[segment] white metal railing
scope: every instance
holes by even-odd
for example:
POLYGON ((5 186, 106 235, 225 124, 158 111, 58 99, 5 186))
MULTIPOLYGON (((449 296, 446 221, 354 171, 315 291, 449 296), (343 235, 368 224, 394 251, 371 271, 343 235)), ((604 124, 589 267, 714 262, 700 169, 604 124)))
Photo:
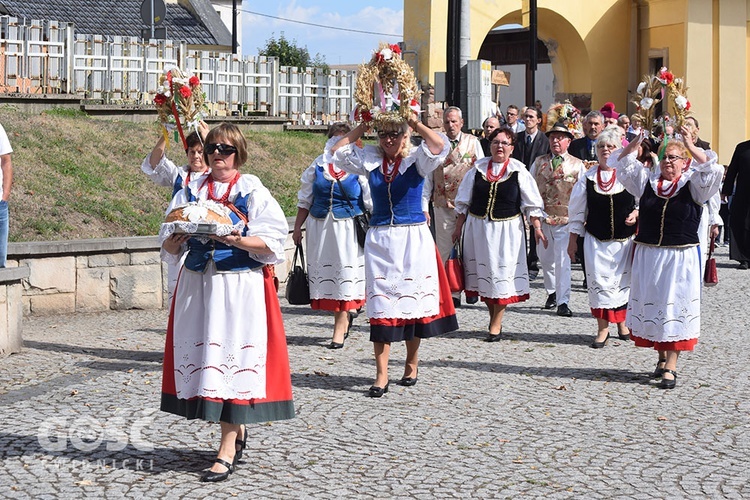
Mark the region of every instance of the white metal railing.
POLYGON ((111 37, 76 33, 72 24, 54 21, 22 20, 7 16, 0 16, 0 93, 71 94, 109 104, 148 105, 154 97, 160 76, 168 65, 177 65, 199 76, 207 97, 207 103, 212 114, 262 113, 300 123, 327 123, 346 119, 351 111, 355 82, 355 71, 332 70, 328 75, 319 69, 280 66, 276 58, 259 56, 239 58, 231 54, 212 51, 189 50, 185 42, 166 40, 143 40, 133 37, 111 37))

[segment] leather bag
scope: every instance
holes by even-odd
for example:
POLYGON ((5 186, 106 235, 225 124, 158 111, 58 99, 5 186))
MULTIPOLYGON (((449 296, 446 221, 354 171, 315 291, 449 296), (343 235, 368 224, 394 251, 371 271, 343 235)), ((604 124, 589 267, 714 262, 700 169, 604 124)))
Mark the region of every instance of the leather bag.
POLYGON ((458 241, 452 248, 449 258, 445 261, 445 269, 451 293, 452 292, 460 292, 464 290, 464 270, 458 241))
POLYGON ((704 277, 704 286, 710 287, 718 284, 718 276, 715 258, 713 256, 715 245, 715 240, 712 238, 707 261, 706 263, 704 277))
POLYGON ((310 297, 308 277, 306 271, 306 267, 303 248, 301 244, 297 244, 291 267, 286 284, 285 296, 289 304, 294 305, 306 305, 310 304, 310 297))
MULTIPOLYGON (((353 217, 358 244, 363 248, 366 240, 366 234, 369 228, 369 217, 366 211, 364 213, 353 217)), ((351 210, 354 212, 354 207, 340 180, 336 179, 338 186, 351 210)))

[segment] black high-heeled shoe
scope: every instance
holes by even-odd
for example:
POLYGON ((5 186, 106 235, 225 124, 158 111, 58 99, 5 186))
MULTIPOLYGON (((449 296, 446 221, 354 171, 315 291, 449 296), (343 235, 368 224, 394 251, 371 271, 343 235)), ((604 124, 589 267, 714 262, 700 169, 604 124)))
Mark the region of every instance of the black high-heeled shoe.
POLYGON ((243 438, 242 440, 236 439, 235 443, 236 447, 239 446, 239 449, 236 450, 234 461, 235 464, 242 458, 244 449, 246 448, 248 435, 248 431, 247 426, 245 426, 243 438))
POLYGON ((398 385, 406 387, 410 387, 416 385, 417 381, 418 381, 418 377, 416 376, 418 372, 415 372, 415 376, 413 377, 407 377, 405 376, 400 379, 397 383, 398 385))
POLYGON ((609 333, 604 341, 599 342, 595 340, 590 345, 591 348, 598 349, 605 347, 607 341, 610 337, 609 333))
POLYGON ((227 470, 223 472, 214 472, 210 470, 206 471, 201 478, 201 482, 219 482, 225 480, 234 472, 235 466, 224 460, 219 458, 216 458, 215 462, 227 468, 227 470))
POLYGON ((370 387, 368 393, 368 397, 377 398, 381 398, 383 394, 388 393, 390 381, 383 387, 379 387, 374 385, 370 387))
POLYGON ((662 376, 661 382, 659 386, 662 389, 672 389, 676 387, 677 372, 673 370, 668 369, 664 369, 662 373, 669 373, 673 375, 674 379, 667 379, 662 376))
POLYGON ((650 378, 660 378, 664 372, 665 371, 664 367, 659 367, 660 364, 664 364, 666 363, 666 359, 659 359, 657 363, 657 365, 653 373, 651 374, 650 378))
POLYGON ((344 347, 344 343, 343 342, 339 343, 337 342, 331 341, 329 345, 328 344, 328 349, 340 349, 344 347))

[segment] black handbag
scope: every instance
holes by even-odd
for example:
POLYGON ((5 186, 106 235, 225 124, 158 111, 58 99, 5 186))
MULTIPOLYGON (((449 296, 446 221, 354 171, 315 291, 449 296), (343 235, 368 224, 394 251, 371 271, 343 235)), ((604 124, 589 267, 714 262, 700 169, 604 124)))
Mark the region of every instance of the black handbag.
MULTIPOLYGON (((363 212, 365 213, 353 216, 357 240, 359 245, 364 248, 366 234, 369 228, 369 218, 367 212, 363 212)), ((336 179, 343 196, 353 213, 355 209, 349 197, 340 180, 336 179)))
POLYGON ((297 244, 290 271, 287 278, 285 296, 289 304, 294 305, 306 305, 310 304, 310 297, 309 286, 303 249, 301 244, 297 244), (299 257, 299 265, 298 262, 298 255, 299 257))

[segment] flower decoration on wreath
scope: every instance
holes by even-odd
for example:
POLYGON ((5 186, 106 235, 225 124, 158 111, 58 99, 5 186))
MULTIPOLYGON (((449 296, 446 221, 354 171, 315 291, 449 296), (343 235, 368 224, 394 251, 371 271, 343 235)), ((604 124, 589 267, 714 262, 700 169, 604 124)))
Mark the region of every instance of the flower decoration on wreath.
POLYGON ((186 135, 185 131, 196 131, 206 109, 205 104, 205 94, 202 89, 200 80, 197 76, 185 73, 175 66, 165 68, 165 72, 160 78, 158 87, 153 101, 156 107, 159 119, 163 129, 164 138, 168 142, 170 132, 174 132, 174 139, 176 143, 180 139, 187 150, 186 135))
MULTIPOLYGON (((677 78, 666 67, 662 67, 657 74, 644 76, 636 90, 636 95, 633 101, 637 108, 637 115, 645 126, 652 130, 655 125, 661 125, 663 130, 665 124, 660 117, 654 117, 654 109, 657 104, 665 100, 669 103, 675 118, 675 124, 677 128, 681 127, 685 118, 690 114, 691 104, 687 97, 687 87, 682 78, 677 78)), ((654 137, 657 141, 660 137, 654 137)))
POLYGON ((568 99, 561 103, 555 103, 551 105, 547 112, 547 132, 560 121, 565 122, 568 129, 575 138, 579 138, 583 136, 582 119, 580 110, 573 105, 568 99))
POLYGON ((413 70, 401 57, 401 48, 396 44, 390 45, 386 43, 381 43, 369 62, 359 66, 354 97, 356 106, 353 111, 353 121, 370 125, 378 129, 387 124, 400 124, 410 119, 413 112, 421 112, 418 100, 420 93, 413 70))

